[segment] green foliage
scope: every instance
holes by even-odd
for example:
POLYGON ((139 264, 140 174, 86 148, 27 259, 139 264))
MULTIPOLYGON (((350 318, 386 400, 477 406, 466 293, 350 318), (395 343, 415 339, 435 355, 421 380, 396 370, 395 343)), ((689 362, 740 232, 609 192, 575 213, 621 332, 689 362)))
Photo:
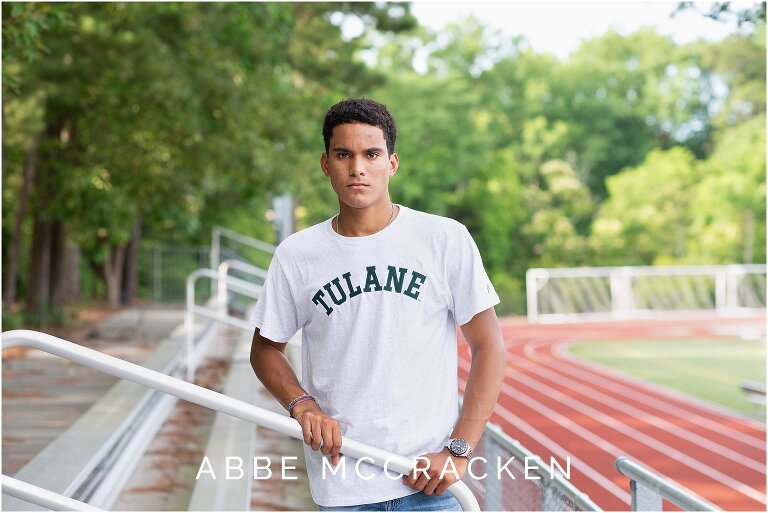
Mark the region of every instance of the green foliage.
POLYGON ((635 263, 650 265, 660 260, 672 260, 683 257, 686 253, 686 231, 689 223, 688 209, 693 187, 699 172, 694 156, 686 149, 676 147, 669 150, 652 150, 642 164, 607 179, 609 197, 601 206, 592 228, 593 241, 596 252, 615 264, 635 263))
MULTIPOLYGON (((6 212, 15 212, 26 154, 38 139, 36 181, 29 209, 65 223, 68 235, 85 251, 83 288, 96 295, 104 291, 91 269, 129 239, 135 219, 141 219, 143 239, 149 243, 208 244, 212 227, 219 224, 273 242, 273 228, 264 215, 272 196, 290 191, 298 199, 297 226, 302 229, 336 213, 336 197, 319 168, 322 117, 329 106, 347 96, 369 96, 386 103, 398 121, 400 169, 391 182, 392 199, 418 209, 456 218, 468 226, 504 301, 503 312, 522 313, 524 273, 530 267, 548 266, 765 261, 765 25, 759 15, 751 20, 755 30, 719 41, 680 45, 648 28, 624 36, 612 31, 585 42, 565 60, 534 52, 523 38, 506 38, 471 18, 452 25, 439 35, 416 25, 406 3, 258 3, 7 3, 3 5, 4 197, 6 212), (342 37, 342 23, 356 19, 363 28, 362 34, 342 37)), ((14 216, 3 217, 3 247, 8 246, 14 216)), ((24 224, 24 252, 29 252, 30 220, 24 224)))
POLYGON ((766 262, 766 182, 765 178, 766 162, 766 119, 764 113, 735 127, 724 130, 720 135, 715 151, 702 165, 702 178, 693 189, 690 207, 689 253, 686 260, 699 263, 766 262))

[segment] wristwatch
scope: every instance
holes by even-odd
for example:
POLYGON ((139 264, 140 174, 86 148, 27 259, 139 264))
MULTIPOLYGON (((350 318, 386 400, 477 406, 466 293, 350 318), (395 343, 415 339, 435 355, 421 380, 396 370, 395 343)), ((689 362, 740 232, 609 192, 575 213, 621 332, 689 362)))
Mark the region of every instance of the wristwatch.
POLYGON ((452 438, 447 441, 446 446, 454 457, 464 457, 468 459, 471 457, 472 450, 466 440, 462 438, 452 438))

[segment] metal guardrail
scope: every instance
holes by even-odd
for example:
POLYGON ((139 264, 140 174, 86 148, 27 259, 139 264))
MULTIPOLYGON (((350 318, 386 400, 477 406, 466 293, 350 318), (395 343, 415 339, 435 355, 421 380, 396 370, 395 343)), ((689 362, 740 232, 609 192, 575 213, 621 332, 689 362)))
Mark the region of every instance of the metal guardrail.
POLYGON ((704 315, 738 316, 764 312, 766 307, 766 264, 735 264, 703 266, 642 266, 529 269, 526 274, 526 289, 528 318, 530 322, 567 322, 657 318, 704 315))
POLYGON ((740 387, 746 395, 748 400, 753 403, 759 405, 766 406, 766 383, 757 382, 752 380, 742 379, 740 385, 740 387))
POLYGON ((70 498, 31 484, 21 481, 6 475, 2 475, 1 480, 2 491, 3 493, 55 511, 104 511, 86 503, 70 498))
POLYGON ((264 281, 267 276, 267 271, 259 267, 234 259, 229 259, 220 263, 217 270, 218 278, 217 303, 220 313, 227 314, 228 302, 228 276, 231 269, 237 270, 257 277, 264 281))
MULTIPOLYGON (((196 364, 194 355, 201 352, 196 351, 194 345, 194 316, 198 315, 242 329, 253 330, 253 326, 244 320, 222 313, 219 305, 214 309, 201 306, 196 304, 195 293, 197 280, 202 277, 210 278, 215 283, 221 279, 219 273, 210 269, 198 269, 188 276, 186 284, 186 308, 185 321, 186 343, 186 373, 187 381, 193 381, 195 372, 196 364)), ((261 287, 235 277, 224 275, 225 287, 223 291, 225 297, 229 289, 257 300, 261 291, 261 287)))
POLYGON ((226 238, 248 246, 250 247, 273 255, 275 251, 276 246, 220 226, 213 227, 210 260, 211 269, 218 269, 220 264, 221 248, 221 244, 222 238, 226 238))
MULTIPOLYGON (((303 441, 303 435, 300 427, 294 420, 270 411, 243 402, 213 391, 113 357, 54 336, 29 330, 15 330, 2 333, 2 349, 20 346, 35 348, 118 377, 144 385, 199 405, 219 411, 298 439, 303 441)), ((411 459, 349 439, 343 439, 341 449, 345 454, 358 459, 365 457, 367 461, 382 467, 386 464, 391 470, 404 474, 409 473, 416 464, 416 459, 411 459)), ((465 483, 457 482, 448 489, 457 499, 464 510, 479 511, 478 502, 465 483)))
POLYGON ((721 509, 709 502, 695 495, 683 487, 674 484, 626 457, 621 457, 616 460, 617 471, 630 479, 631 497, 631 511, 662 511, 662 500, 666 500, 686 511, 721 511, 721 509))

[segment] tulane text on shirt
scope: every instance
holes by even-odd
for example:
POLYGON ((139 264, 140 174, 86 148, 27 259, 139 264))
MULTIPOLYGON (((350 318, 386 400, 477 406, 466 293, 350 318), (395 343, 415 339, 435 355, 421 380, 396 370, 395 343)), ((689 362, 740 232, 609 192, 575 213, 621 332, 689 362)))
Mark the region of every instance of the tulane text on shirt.
POLYGON ((387 266, 386 276, 384 280, 380 280, 376 270, 376 266, 367 266, 364 285, 354 284, 351 272, 347 272, 325 284, 314 295, 312 300, 315 305, 323 307, 329 317, 334 310, 331 304, 342 305, 348 300, 363 293, 378 292, 383 291, 400 293, 417 301, 420 293, 418 289, 426 282, 426 276, 416 271, 410 271, 410 279, 406 281, 406 276, 409 272, 407 268, 387 266), (383 287, 382 282, 386 283, 383 287))

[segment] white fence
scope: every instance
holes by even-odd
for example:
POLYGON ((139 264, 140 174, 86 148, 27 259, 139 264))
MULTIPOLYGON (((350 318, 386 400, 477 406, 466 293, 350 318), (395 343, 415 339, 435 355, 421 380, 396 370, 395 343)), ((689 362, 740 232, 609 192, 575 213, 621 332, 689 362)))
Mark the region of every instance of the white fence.
POLYGON ((678 317, 688 317, 698 315, 739 316, 764 312, 766 305, 766 266, 757 264, 745 265, 612 267, 539 269, 528 269, 526 276, 526 286, 528 317, 531 322, 569 322, 678 317))

